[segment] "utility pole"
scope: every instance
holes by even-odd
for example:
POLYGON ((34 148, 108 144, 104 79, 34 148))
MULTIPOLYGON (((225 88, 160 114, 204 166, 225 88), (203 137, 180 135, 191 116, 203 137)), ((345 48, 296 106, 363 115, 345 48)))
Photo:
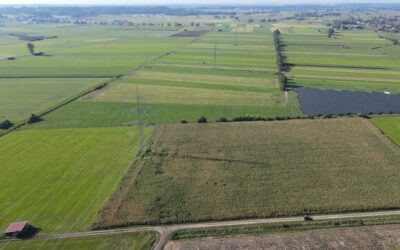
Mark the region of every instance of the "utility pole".
POLYGON ((136 86, 136 108, 137 118, 138 136, 138 143, 139 149, 138 147, 137 155, 140 155, 144 147, 144 124, 143 119, 141 106, 140 99, 139 91, 138 90, 138 86, 136 86))

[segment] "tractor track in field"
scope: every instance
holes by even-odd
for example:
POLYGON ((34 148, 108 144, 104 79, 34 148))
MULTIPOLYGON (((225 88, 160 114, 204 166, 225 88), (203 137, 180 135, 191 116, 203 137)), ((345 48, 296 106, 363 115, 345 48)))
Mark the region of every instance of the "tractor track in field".
MULTIPOLYGON (((187 229, 197 229, 218 227, 237 226, 243 226, 263 224, 298 222, 304 221, 303 217, 296 216, 296 217, 267 218, 263 219, 251 219, 243 220, 223 221, 207 222, 158 226, 142 226, 119 228, 105 230, 101 230, 82 232, 76 232, 36 237, 32 239, 43 239, 47 240, 52 239, 63 239, 81 237, 97 236, 118 234, 151 231, 159 233, 160 236, 158 241, 154 248, 156 250, 162 250, 169 239, 170 235, 178 230, 187 229)), ((330 214, 313 216, 314 221, 326 220, 345 219, 366 218, 370 217, 393 216, 400 215, 400 210, 391 210, 389 211, 361 212, 355 213, 330 214)))

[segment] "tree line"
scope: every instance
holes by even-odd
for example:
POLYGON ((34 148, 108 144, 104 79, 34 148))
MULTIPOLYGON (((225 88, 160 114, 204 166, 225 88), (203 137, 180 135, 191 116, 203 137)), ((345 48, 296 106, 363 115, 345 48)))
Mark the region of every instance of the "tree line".
POLYGON ((276 53, 276 61, 278 69, 278 77, 279 83, 281 90, 285 90, 286 88, 287 82, 287 78, 285 75, 285 69, 286 69, 283 56, 282 53, 282 48, 281 33, 278 28, 277 30, 274 30, 273 35, 274 44, 276 53))

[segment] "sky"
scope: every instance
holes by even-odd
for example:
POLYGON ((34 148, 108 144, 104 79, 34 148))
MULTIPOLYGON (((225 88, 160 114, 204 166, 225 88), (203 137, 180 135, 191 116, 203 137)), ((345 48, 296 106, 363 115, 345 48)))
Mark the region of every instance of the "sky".
POLYGON ((166 5, 171 4, 265 4, 263 5, 270 4, 278 5, 285 4, 329 4, 352 3, 399 3, 399 0, 0 0, 0 5, 5 4, 70 4, 77 5, 75 4, 98 5, 124 4, 128 5, 145 4, 147 5, 152 4, 166 5))

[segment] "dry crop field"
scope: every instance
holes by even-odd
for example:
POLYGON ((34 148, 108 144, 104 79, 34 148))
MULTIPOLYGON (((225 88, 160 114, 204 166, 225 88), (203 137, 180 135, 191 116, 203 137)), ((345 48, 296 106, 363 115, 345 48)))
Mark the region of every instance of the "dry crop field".
POLYGON ((327 119, 241 123, 183 124, 161 126, 153 135, 151 148, 147 154, 133 166, 118 190, 105 206, 95 220, 93 228, 136 224, 161 223, 180 223, 184 222, 298 215, 309 213, 324 213, 399 208, 400 204, 398 179, 400 178, 400 153, 397 147, 366 119, 356 118, 327 119))
POLYGON ((289 233, 282 233, 253 236, 239 236, 231 237, 198 239, 192 240, 172 241, 167 244, 165 249, 168 250, 198 249, 265 249, 357 249, 369 249, 373 250, 380 249, 397 249, 400 241, 400 225, 386 225, 384 226, 376 226, 355 228, 337 229, 331 229, 315 230, 303 232, 289 233))

